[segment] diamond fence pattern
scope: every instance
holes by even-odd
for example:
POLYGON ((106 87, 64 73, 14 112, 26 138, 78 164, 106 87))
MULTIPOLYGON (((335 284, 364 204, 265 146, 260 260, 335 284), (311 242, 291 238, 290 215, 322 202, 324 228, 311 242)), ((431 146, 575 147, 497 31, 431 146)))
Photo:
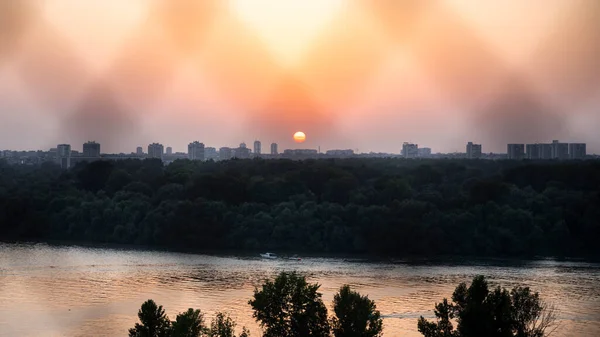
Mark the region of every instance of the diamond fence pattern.
POLYGON ((419 74, 436 87, 447 104, 465 112, 474 125, 478 125, 491 141, 537 141, 554 134, 560 135, 568 118, 585 110, 593 121, 600 122, 588 108, 596 103, 600 90, 600 0, 569 0, 530 54, 516 62, 508 62, 506 57, 475 23, 467 19, 452 0, 348 0, 315 40, 296 67, 284 67, 267 47, 259 34, 234 15, 227 0, 145 0, 145 18, 129 31, 122 31, 119 47, 104 67, 93 67, 79 46, 68 38, 64 27, 58 27, 44 12, 47 2, 39 0, 0 0, 0 74, 8 68, 16 73, 25 87, 30 101, 41 110, 61 117, 63 131, 79 141, 96 139, 116 149, 120 137, 135 132, 141 111, 150 111, 163 100, 181 68, 193 69, 209 83, 212 90, 246 112, 248 128, 269 128, 273 138, 286 137, 296 126, 325 137, 335 126, 336 117, 346 102, 357 102, 388 58, 391 50, 399 50, 410 55, 419 74))

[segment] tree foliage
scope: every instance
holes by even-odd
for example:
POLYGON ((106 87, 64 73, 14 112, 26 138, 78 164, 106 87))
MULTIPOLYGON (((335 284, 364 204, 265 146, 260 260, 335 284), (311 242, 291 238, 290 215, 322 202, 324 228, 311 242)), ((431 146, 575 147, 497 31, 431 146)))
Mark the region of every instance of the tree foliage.
MULTIPOLYGON (((222 312, 218 312, 213 320, 212 320, 210 329, 208 335, 211 337, 236 337, 235 332, 236 323, 229 315, 222 312)), ((250 333, 244 326, 241 333, 238 337, 249 337, 250 333)))
POLYGON ((171 337, 198 337, 202 336, 205 330, 204 321, 203 315, 200 310, 195 310, 191 308, 186 311, 176 316, 176 320, 172 322, 172 330, 171 337))
POLYGON ((142 324, 136 323, 134 328, 129 330, 129 337, 169 337, 171 332, 171 326, 170 321, 165 312, 162 306, 158 306, 154 301, 150 299, 142 304, 141 308, 138 313, 138 317, 141 323, 142 324))
POLYGON ((600 254, 596 239, 600 234, 600 161, 541 162, 444 160, 365 159, 304 160, 236 160, 217 162, 199 162, 180 160, 165 167, 159 159, 82 163, 65 172, 49 162, 38 166, 10 165, 0 160, 0 240, 61 240, 158 246, 181 249, 243 249, 252 250, 409 255, 459 254, 464 255, 577 255, 600 254))
MULTIPOLYGON (((318 291, 320 285, 308 283, 304 277, 296 273, 281 272, 274 280, 266 280, 260 289, 256 288, 249 304, 253 310, 253 316, 264 330, 263 337, 330 337, 332 332, 334 337, 381 337, 383 333, 383 321, 374 301, 354 291, 347 285, 342 286, 333 301, 334 316, 328 321, 327 310, 318 291)), ((515 287, 510 291, 500 287, 490 290, 486 279, 482 276, 476 276, 468 287, 466 283, 459 284, 452 295, 452 303, 445 299, 434 307, 435 321, 430 321, 421 316, 417 324, 418 331, 425 337, 548 337, 555 331, 557 317, 555 309, 526 287, 515 287)), ((177 316, 175 321, 169 321, 162 306, 158 306, 152 299, 142 304, 138 314, 141 324, 137 323, 129 332, 129 337, 235 337, 236 322, 225 313, 217 312, 209 328, 205 327, 203 316, 200 310, 189 309, 177 316)), ((250 333, 244 326, 239 337, 249 337, 250 333)))
POLYGON ((361 296, 358 292, 352 291, 348 285, 341 287, 338 293, 334 295, 333 306, 335 315, 331 320, 332 331, 335 337, 382 337, 383 323, 380 312, 376 310, 375 302, 371 300, 366 296, 361 296))
POLYGON ((274 281, 266 280, 261 289, 255 289, 253 299, 248 302, 254 311, 253 316, 264 329, 264 337, 279 337, 283 336, 290 337, 325 337, 330 335, 330 328, 327 315, 327 310, 318 291, 320 285, 307 283, 306 278, 295 273, 289 273, 281 272, 274 281))
POLYGON ((556 319, 555 309, 541 300, 538 293, 532 293, 529 288, 515 287, 511 291, 498 287, 490 291, 487 282, 483 276, 476 276, 468 288, 465 283, 461 283, 454 292, 452 297, 453 303, 449 303, 445 298, 442 303, 436 304, 434 312, 436 319, 435 323, 420 317, 418 323, 418 330, 424 337, 475 337, 479 336, 500 337, 548 337, 554 330, 556 319), (453 328, 453 320, 457 321, 457 329, 453 328))

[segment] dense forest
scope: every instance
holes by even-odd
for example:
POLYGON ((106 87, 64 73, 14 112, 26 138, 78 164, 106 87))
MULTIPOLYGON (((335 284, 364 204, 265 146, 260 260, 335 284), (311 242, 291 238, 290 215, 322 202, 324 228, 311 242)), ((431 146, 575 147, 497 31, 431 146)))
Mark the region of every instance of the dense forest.
POLYGON ((102 243, 132 244, 191 250, 211 250, 232 249, 324 253, 350 253, 392 255, 432 255, 437 254, 484 255, 600 255, 600 161, 543 162, 464 160, 344 159, 292 161, 252 159, 216 162, 176 161, 166 166, 159 160, 100 161, 78 165, 65 172, 50 162, 38 166, 10 165, 0 160, 0 238, 4 240, 63 240, 102 243))

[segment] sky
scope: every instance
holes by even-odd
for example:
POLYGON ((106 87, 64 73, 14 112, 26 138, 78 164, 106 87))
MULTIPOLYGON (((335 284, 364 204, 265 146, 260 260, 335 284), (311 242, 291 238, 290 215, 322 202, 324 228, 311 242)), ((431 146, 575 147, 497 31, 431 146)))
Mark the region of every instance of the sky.
POLYGON ((354 149, 363 152, 399 152, 404 141, 441 152, 464 151, 466 142, 482 143, 484 152, 505 152, 507 143, 549 142, 554 139, 588 143, 588 153, 600 153, 600 0, 227 0, 0 0, 0 149, 48 149, 60 143, 70 143, 77 150, 88 140, 100 141, 103 152, 128 152, 157 141, 178 151, 186 151, 188 143, 198 140, 212 147, 231 146, 261 140, 265 145, 276 141, 280 148, 354 149), (291 136, 297 131, 306 132, 307 141, 296 145, 291 136))

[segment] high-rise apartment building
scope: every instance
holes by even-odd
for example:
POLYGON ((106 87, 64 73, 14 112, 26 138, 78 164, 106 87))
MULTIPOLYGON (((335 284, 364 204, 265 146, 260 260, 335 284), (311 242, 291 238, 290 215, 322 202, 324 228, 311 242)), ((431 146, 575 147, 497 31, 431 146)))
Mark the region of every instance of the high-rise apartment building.
POLYGON ((261 154, 261 142, 257 140, 254 143, 254 155, 256 156, 260 156, 261 154))
POLYGON ((418 151, 418 156, 422 158, 432 157, 431 156, 432 152, 431 148, 427 148, 428 147, 424 148, 419 148, 418 151))
POLYGON ((136 153, 138 156, 142 156, 143 154, 143 148, 141 147, 137 147, 136 149, 136 153))
POLYGON ((482 154, 482 145, 480 144, 475 144, 471 142, 468 142, 466 148, 466 157, 469 159, 477 159, 481 158, 482 154))
POLYGON ((205 153, 204 151, 205 160, 217 160, 219 156, 217 151, 216 148, 212 147, 205 147, 205 153))
POLYGON ((228 160, 233 158, 233 149, 232 149, 228 147, 221 147, 219 150, 219 160, 228 160))
POLYGON ((188 145, 188 159, 193 160, 199 160, 203 161, 205 158, 205 146, 204 144, 197 141, 194 141, 188 145))
POLYGON ((552 151, 552 144, 544 143, 537 143, 533 144, 526 144, 526 158, 532 160, 548 160, 553 158, 552 151))
POLYGON ((526 144, 526 158, 532 160, 537 160, 542 158, 542 145, 544 144, 526 144))
POLYGON ((418 145, 405 142, 402 147, 402 156, 404 156, 404 158, 414 158, 418 157, 418 145))
POLYGON ((166 150, 166 155, 171 155, 173 154, 172 149, 172 147, 167 147, 166 150))
POLYGON ((245 143, 241 143, 239 147, 234 150, 233 156, 236 158, 242 159, 246 159, 250 157, 250 149, 248 149, 245 143))
POLYGON ((271 146, 271 155, 278 155, 278 144, 276 143, 272 143, 271 146))
POLYGON ((161 159, 163 158, 164 150, 164 146, 161 144, 157 143, 153 143, 149 145, 148 146, 148 157, 151 158, 156 158, 161 159))
POLYGON ((93 141, 89 141, 83 144, 83 156, 86 157, 91 158, 95 158, 100 157, 100 151, 101 149, 100 144, 93 141))
POLYGON ((507 155, 508 159, 515 160, 520 160, 524 159, 525 151, 525 145, 523 144, 508 144, 507 147, 507 155))
POLYGON ((587 156, 586 149, 586 144, 584 143, 570 143, 569 146, 569 158, 572 159, 583 159, 587 156))
POLYGON ((540 144, 540 159, 545 160, 553 159, 552 158, 552 144, 544 143, 545 144, 540 144))
POLYGON ((543 160, 556 159, 560 160, 573 159, 583 159, 586 155, 586 144, 580 143, 575 143, 571 144, 558 142, 560 141, 555 140, 551 143, 545 143, 527 144, 526 147, 527 151, 526 156, 527 159, 538 160, 543 160))
POLYGON ((70 168, 71 164, 71 145, 67 144, 60 144, 58 145, 57 146, 57 150, 56 155, 57 163, 62 167, 60 168, 66 169, 70 168))
POLYGON ((555 159, 564 160, 569 158, 569 147, 568 143, 561 143, 557 140, 553 140, 551 145, 552 147, 552 158, 555 159))

